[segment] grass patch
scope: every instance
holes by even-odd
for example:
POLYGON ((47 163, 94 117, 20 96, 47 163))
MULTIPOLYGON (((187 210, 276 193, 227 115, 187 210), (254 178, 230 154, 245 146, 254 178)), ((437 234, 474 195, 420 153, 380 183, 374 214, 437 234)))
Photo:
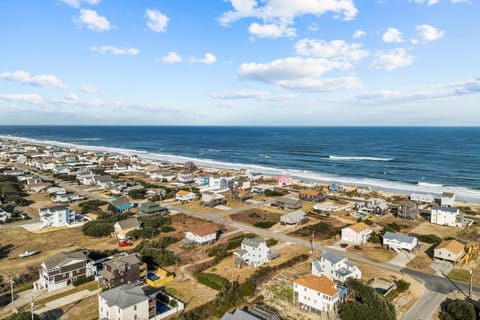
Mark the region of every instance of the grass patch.
POLYGON ((259 221, 255 223, 254 224, 255 227, 264 228, 262 229, 267 229, 276 224, 276 222, 267 220, 265 221, 259 221))
POLYGON ((454 269, 448 274, 448 278, 452 280, 458 281, 460 282, 469 283, 470 279, 470 275, 468 271, 460 269, 454 269))
POLYGON ((40 308, 44 307, 46 303, 53 301, 84 290, 94 291, 98 289, 98 284, 95 280, 95 282, 90 282, 80 285, 76 287, 71 290, 47 297, 48 298, 40 299, 35 301, 35 307, 39 309, 40 308))

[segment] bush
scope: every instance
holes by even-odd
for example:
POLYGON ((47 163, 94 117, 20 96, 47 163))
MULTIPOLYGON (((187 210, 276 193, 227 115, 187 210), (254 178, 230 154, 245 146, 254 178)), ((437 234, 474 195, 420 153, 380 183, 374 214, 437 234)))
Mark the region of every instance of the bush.
POLYGON ((446 311, 443 311, 440 318, 443 320, 475 320, 476 318, 474 305, 466 301, 458 300, 449 302, 447 306, 446 311))
POLYGON ((395 222, 389 224, 383 228, 383 232, 390 232, 394 233, 399 231, 403 228, 395 222))
POLYGON ((128 195, 133 199, 144 199, 145 197, 145 190, 132 190, 128 192, 128 195))
POLYGON ((199 282, 213 289, 218 290, 229 285, 229 281, 225 278, 215 274, 199 272, 197 272, 199 271, 195 272, 195 276, 199 282))
POLYGON ((410 286, 410 283, 402 279, 395 281, 397 288, 397 289, 399 292, 403 292, 408 290, 410 286))
POLYGON ((374 231, 373 230, 370 236, 367 241, 373 243, 381 243, 381 235, 377 233, 374 231))
MULTIPOLYGON (((13 314, 5 318, 5 320, 30 320, 32 319, 32 315, 31 312, 27 312, 23 311, 24 312, 19 312, 15 314, 13 314)), ((40 318, 38 315, 34 314, 34 319, 36 320, 40 320, 40 318)))
POLYGON ((80 209, 81 207, 81 212, 84 213, 95 212, 99 211, 99 207, 104 205, 108 203, 106 201, 96 200, 89 200, 79 204, 80 209))
POLYGON ((95 237, 102 237, 110 235, 114 230, 114 223, 110 222, 98 221, 90 221, 88 222, 82 226, 82 230, 85 235, 95 237))
POLYGON ((419 241, 431 244, 437 244, 443 241, 442 240, 440 237, 439 237, 433 234, 426 235, 410 234, 413 236, 417 237, 419 241))
POLYGON ((254 224, 255 227, 263 228, 265 229, 269 228, 274 225, 276 224, 276 222, 268 220, 264 220, 266 221, 259 221, 255 223, 254 224))
POLYGON ((90 275, 90 276, 78 279, 74 281, 73 282, 73 286, 75 286, 75 287, 85 283, 90 282, 95 280, 95 276, 94 275, 90 275))
POLYGON ((281 196, 285 194, 283 193, 278 191, 267 189, 266 191, 265 189, 265 193, 264 191, 265 196, 272 197, 281 196))

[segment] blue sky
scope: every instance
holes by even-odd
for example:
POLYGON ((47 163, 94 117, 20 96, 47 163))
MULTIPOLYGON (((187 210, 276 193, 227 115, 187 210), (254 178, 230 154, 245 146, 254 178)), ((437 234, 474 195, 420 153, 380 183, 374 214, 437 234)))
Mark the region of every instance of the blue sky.
POLYGON ((478 40, 480 0, 388 0, 370 1, 336 0, 17 0, 1 0, 0 5, 0 124, 104 124, 193 125, 480 125, 480 44, 478 40))

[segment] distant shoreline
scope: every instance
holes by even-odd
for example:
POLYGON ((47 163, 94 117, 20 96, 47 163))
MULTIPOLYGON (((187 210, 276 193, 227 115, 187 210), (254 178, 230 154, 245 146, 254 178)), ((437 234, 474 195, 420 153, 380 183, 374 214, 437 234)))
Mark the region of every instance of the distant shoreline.
POLYGON ((373 190, 390 192, 408 195, 412 193, 428 193, 439 198, 442 192, 454 192, 457 196, 458 200, 467 202, 480 203, 480 190, 476 190, 463 187, 453 187, 427 183, 409 184, 397 181, 392 181, 368 178, 353 178, 328 174, 307 171, 303 170, 272 168, 259 165, 234 163, 225 162, 208 159, 202 159, 190 157, 167 154, 153 153, 147 151, 103 146, 97 146, 77 144, 50 140, 40 140, 22 137, 6 135, 0 135, 0 139, 10 140, 42 145, 54 145, 88 151, 95 151, 115 153, 129 156, 136 155, 140 158, 149 160, 168 161, 174 163, 183 163, 190 161, 203 167, 237 171, 241 169, 246 169, 266 175, 277 177, 283 175, 289 175, 296 179, 307 182, 326 183, 340 183, 348 186, 363 187, 369 187, 373 190))

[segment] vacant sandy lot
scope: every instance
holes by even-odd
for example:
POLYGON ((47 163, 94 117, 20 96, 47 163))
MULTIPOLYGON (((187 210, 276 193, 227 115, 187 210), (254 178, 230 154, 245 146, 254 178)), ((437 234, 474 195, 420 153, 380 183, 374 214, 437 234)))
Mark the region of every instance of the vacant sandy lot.
POLYGON ((410 233, 423 234, 425 235, 432 234, 436 235, 442 238, 453 237, 455 237, 462 229, 460 228, 444 226, 436 225, 437 224, 432 224, 428 222, 424 222, 419 225, 411 230, 410 233))

